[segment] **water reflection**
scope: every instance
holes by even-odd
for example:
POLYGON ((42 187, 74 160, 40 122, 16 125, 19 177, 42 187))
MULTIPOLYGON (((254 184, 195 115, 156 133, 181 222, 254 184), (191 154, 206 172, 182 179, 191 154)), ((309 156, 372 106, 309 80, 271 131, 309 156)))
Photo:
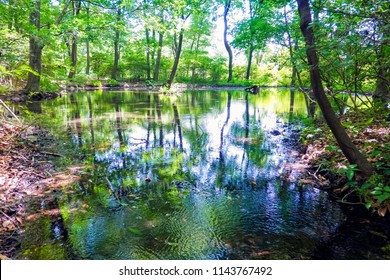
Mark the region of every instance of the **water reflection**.
POLYGON ((290 133, 286 124, 306 114, 304 96, 288 91, 264 90, 257 96, 241 91, 200 91, 186 92, 179 96, 160 95, 156 93, 110 92, 75 93, 42 104, 42 111, 57 120, 63 120, 74 146, 81 151, 85 164, 93 166, 86 181, 75 187, 75 193, 62 195, 58 200, 61 227, 67 232, 59 238, 47 233, 58 231, 54 226, 42 226, 47 217, 27 226, 20 258, 135 259, 215 259, 268 258, 272 259, 309 258, 319 242, 333 232, 343 218, 338 207, 319 191, 284 183, 282 179, 285 164, 293 159, 290 147, 286 146, 290 133), (50 253, 50 246, 56 249, 50 253))

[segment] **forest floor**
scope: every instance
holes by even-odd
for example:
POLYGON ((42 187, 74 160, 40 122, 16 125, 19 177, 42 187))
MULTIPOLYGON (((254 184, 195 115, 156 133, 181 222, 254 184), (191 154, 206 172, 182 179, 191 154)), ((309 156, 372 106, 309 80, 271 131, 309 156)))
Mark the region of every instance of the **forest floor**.
POLYGON ((348 163, 345 157, 339 148, 329 128, 323 120, 319 120, 301 131, 301 141, 303 148, 300 158, 297 163, 305 165, 306 167, 300 180, 301 184, 309 183, 313 186, 330 192, 331 194, 347 204, 361 206, 369 208, 381 216, 384 216, 390 212, 390 195, 379 203, 377 194, 372 194, 367 191, 373 191, 375 187, 380 184, 384 185, 383 188, 389 187, 390 173, 390 126, 389 113, 387 110, 387 114, 383 113, 371 118, 368 114, 363 112, 344 115, 340 117, 340 119, 357 148, 361 152, 367 157, 376 170, 376 173, 367 182, 370 186, 367 185, 367 189, 361 188, 366 181, 360 175, 356 166, 348 163))
POLYGON ((33 214, 39 213, 49 215, 56 215, 56 213, 44 213, 44 208, 40 209, 40 204, 44 198, 46 202, 55 199, 57 194, 62 188, 75 182, 78 178, 76 170, 68 170, 64 172, 58 172, 50 159, 59 155, 49 152, 44 151, 38 146, 39 139, 50 137, 47 131, 39 130, 31 126, 25 126, 8 123, 3 121, 0 125, 0 259, 4 259, 8 257, 12 258, 20 246, 18 239, 18 235, 23 224, 29 219, 33 218, 33 214), (35 209, 35 213, 31 213, 31 209, 35 209))
POLYGON ((300 139, 301 149, 296 161, 288 168, 289 172, 298 174, 298 178, 292 177, 294 181, 298 180, 298 184, 312 186, 325 191, 340 205, 347 217, 346 222, 342 224, 330 239, 318 247, 312 258, 316 259, 390 259, 390 199, 389 195, 382 203, 377 202, 380 196, 376 193, 381 183, 383 189, 388 188, 390 180, 390 121, 387 113, 378 115, 375 119, 371 118, 366 114, 349 114, 341 117, 342 123, 346 126, 348 133, 352 136, 354 144, 367 156, 369 160, 376 168, 376 172, 368 181, 372 185, 366 189, 362 188, 363 183, 357 171, 348 164, 344 156, 338 147, 330 130, 323 121, 319 121, 312 125, 307 127, 300 132, 300 139))

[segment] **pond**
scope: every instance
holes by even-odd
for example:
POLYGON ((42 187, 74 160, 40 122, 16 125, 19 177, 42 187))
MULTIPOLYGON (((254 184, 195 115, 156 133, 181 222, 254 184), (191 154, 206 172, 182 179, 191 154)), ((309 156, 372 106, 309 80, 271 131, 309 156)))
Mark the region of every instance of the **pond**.
POLYGON ((58 209, 59 215, 41 215, 24 228, 19 259, 304 259, 311 258, 319 245, 336 231, 345 218, 338 204, 329 198, 326 193, 308 186, 301 186, 285 177, 295 176, 285 167, 296 158, 294 133, 297 121, 307 115, 303 94, 284 89, 264 89, 257 96, 241 91, 186 91, 177 95, 165 95, 151 92, 105 91, 71 93, 57 99, 35 104, 35 109, 60 129, 67 132, 68 140, 64 143, 64 151, 70 147, 77 155, 77 160, 87 167, 80 182, 48 204, 43 199, 39 204, 39 209, 58 209))

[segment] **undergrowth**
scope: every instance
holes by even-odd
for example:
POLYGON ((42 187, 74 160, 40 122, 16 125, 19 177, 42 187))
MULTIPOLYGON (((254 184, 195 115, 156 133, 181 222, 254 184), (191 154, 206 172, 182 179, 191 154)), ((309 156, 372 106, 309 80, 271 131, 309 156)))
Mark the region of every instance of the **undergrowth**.
POLYGON ((318 175, 327 180, 329 187, 339 198, 341 202, 352 204, 364 204, 367 209, 377 212, 381 217, 390 212, 390 142, 390 114, 388 109, 375 110, 367 109, 366 110, 349 113, 340 117, 342 123, 355 144, 363 155, 365 155, 375 168, 376 172, 368 178, 364 178, 360 174, 356 164, 349 163, 343 154, 329 128, 323 120, 310 121, 302 132, 301 137, 301 141, 307 146, 306 157, 310 164, 318 175))

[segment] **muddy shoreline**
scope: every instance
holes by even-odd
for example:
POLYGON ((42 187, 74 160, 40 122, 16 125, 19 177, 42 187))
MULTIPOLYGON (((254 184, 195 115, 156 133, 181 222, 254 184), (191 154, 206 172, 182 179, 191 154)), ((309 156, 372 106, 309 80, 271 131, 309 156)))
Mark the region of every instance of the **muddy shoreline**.
POLYGON ((49 132, 35 127, 29 126, 17 125, 3 122, 0 126, 0 258, 13 258, 20 246, 18 237, 23 225, 33 213, 31 209, 38 209, 34 212, 42 213, 46 210, 39 206, 42 201, 49 202, 55 200, 57 195, 67 186, 75 182, 78 178, 77 172, 72 172, 69 170, 59 171, 52 161, 53 157, 61 156, 54 152, 44 150, 37 144, 41 141, 54 141, 49 132))

